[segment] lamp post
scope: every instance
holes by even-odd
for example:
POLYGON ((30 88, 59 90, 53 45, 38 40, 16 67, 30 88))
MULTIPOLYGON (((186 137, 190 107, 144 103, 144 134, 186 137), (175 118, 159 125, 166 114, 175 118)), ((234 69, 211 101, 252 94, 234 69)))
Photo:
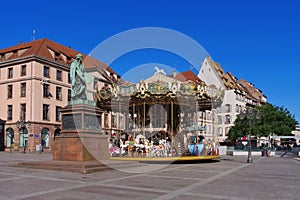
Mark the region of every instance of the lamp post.
POLYGON ((244 112, 240 114, 241 119, 244 119, 246 117, 249 121, 249 132, 247 136, 248 144, 248 150, 247 163, 251 163, 253 162, 252 155, 252 149, 251 140, 251 136, 252 124, 253 126, 252 119, 253 121, 254 117, 259 118, 260 113, 258 110, 255 114, 253 111, 253 108, 250 108, 248 109, 244 112))
POLYGON ((27 133, 28 133, 27 129, 31 124, 31 122, 30 121, 26 121, 22 118, 16 122, 16 126, 19 130, 20 131, 20 135, 22 135, 23 139, 23 152, 25 155, 26 151, 25 135, 27 133))

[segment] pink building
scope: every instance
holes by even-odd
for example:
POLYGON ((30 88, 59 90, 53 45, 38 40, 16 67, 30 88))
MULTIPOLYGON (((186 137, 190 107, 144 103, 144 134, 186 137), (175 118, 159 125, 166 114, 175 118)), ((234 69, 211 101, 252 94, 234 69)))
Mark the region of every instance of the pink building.
MULTIPOLYGON (((6 121, 4 133, 3 135, 5 150, 23 151, 25 145, 27 151, 36 151, 36 145, 42 144, 44 150, 51 150, 51 146, 55 139, 55 135, 59 134, 61 123, 60 108, 66 106, 71 97, 69 71, 70 64, 75 57, 79 52, 67 47, 46 39, 41 39, 0 50, 0 119, 6 121)), ((112 69, 103 63, 87 56, 83 55, 86 71, 94 75, 95 79, 93 84, 88 87, 91 100, 96 87, 100 88, 113 82, 117 82, 120 78, 112 69)), ((105 131, 110 133, 111 129, 111 113, 104 113, 102 125, 106 124, 105 131)))

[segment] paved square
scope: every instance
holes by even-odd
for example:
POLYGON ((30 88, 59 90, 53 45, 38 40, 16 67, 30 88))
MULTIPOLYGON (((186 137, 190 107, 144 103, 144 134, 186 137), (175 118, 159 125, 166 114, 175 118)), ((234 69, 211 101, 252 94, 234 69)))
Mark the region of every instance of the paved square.
MULTIPOLYGON (((48 199, 53 200, 62 199, 66 200, 93 199, 170 199, 264 199, 299 199, 300 193, 300 162, 292 157, 285 158, 277 157, 253 157, 255 163, 251 164, 246 164, 246 157, 242 156, 237 156, 233 157, 227 156, 221 158, 219 162, 214 162, 186 164, 175 164, 167 165, 158 171, 154 171, 147 173, 127 173, 120 171, 111 169, 95 173, 86 174, 15 167, 16 163, 34 161, 48 161, 52 159, 51 154, 44 153, 40 154, 30 153, 29 154, 0 152, 0 157, 0 199, 26 199, 31 200, 48 199)), ((136 167, 151 168, 151 165, 161 165, 159 164, 146 164, 136 167)))

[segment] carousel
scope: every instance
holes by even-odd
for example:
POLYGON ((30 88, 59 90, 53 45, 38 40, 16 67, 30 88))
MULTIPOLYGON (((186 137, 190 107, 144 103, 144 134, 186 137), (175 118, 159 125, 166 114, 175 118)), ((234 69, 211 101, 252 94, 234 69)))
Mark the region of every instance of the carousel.
POLYGON ((109 138, 110 142, 109 147, 110 159, 115 160, 161 161, 172 161, 195 160, 215 159, 219 157, 218 152, 218 145, 213 138, 205 138, 203 134, 205 126, 199 122, 199 113, 212 108, 212 101, 207 91, 207 86, 202 81, 201 83, 190 81, 181 82, 173 78, 168 77, 162 74, 156 74, 147 80, 142 80, 137 84, 126 83, 103 87, 95 93, 95 98, 97 106, 110 112, 117 113, 117 122, 120 131, 109 138))

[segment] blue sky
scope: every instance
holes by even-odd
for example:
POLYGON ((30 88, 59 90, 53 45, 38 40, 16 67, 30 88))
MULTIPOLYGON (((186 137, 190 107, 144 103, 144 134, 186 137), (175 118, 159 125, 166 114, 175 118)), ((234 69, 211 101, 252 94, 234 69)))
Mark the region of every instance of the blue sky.
MULTIPOLYGON (((106 1, 60 1, 56 0, 36 1, 23 1, 5 1, 1 3, 1 16, 0 49, 18 44, 20 40, 24 42, 30 41, 33 36, 32 31, 36 30, 36 39, 47 38, 87 54, 102 41, 120 32, 139 27, 161 27, 176 30, 192 38, 202 45, 215 61, 219 62, 225 71, 229 71, 239 78, 245 79, 253 83, 267 95, 269 103, 286 107, 300 122, 300 108, 298 104, 300 97, 299 87, 300 61, 299 57, 300 41, 300 11, 300 2, 291 0, 279 1, 273 0, 257 1, 209 0, 163 1, 156 0, 146 1, 136 0, 118 1, 114 0, 106 1)), ((135 66, 145 63, 154 63, 158 62, 180 71, 188 70, 191 66, 180 58, 167 54, 148 51, 149 52, 136 52, 121 58, 112 65, 115 71, 122 75, 135 66)))

